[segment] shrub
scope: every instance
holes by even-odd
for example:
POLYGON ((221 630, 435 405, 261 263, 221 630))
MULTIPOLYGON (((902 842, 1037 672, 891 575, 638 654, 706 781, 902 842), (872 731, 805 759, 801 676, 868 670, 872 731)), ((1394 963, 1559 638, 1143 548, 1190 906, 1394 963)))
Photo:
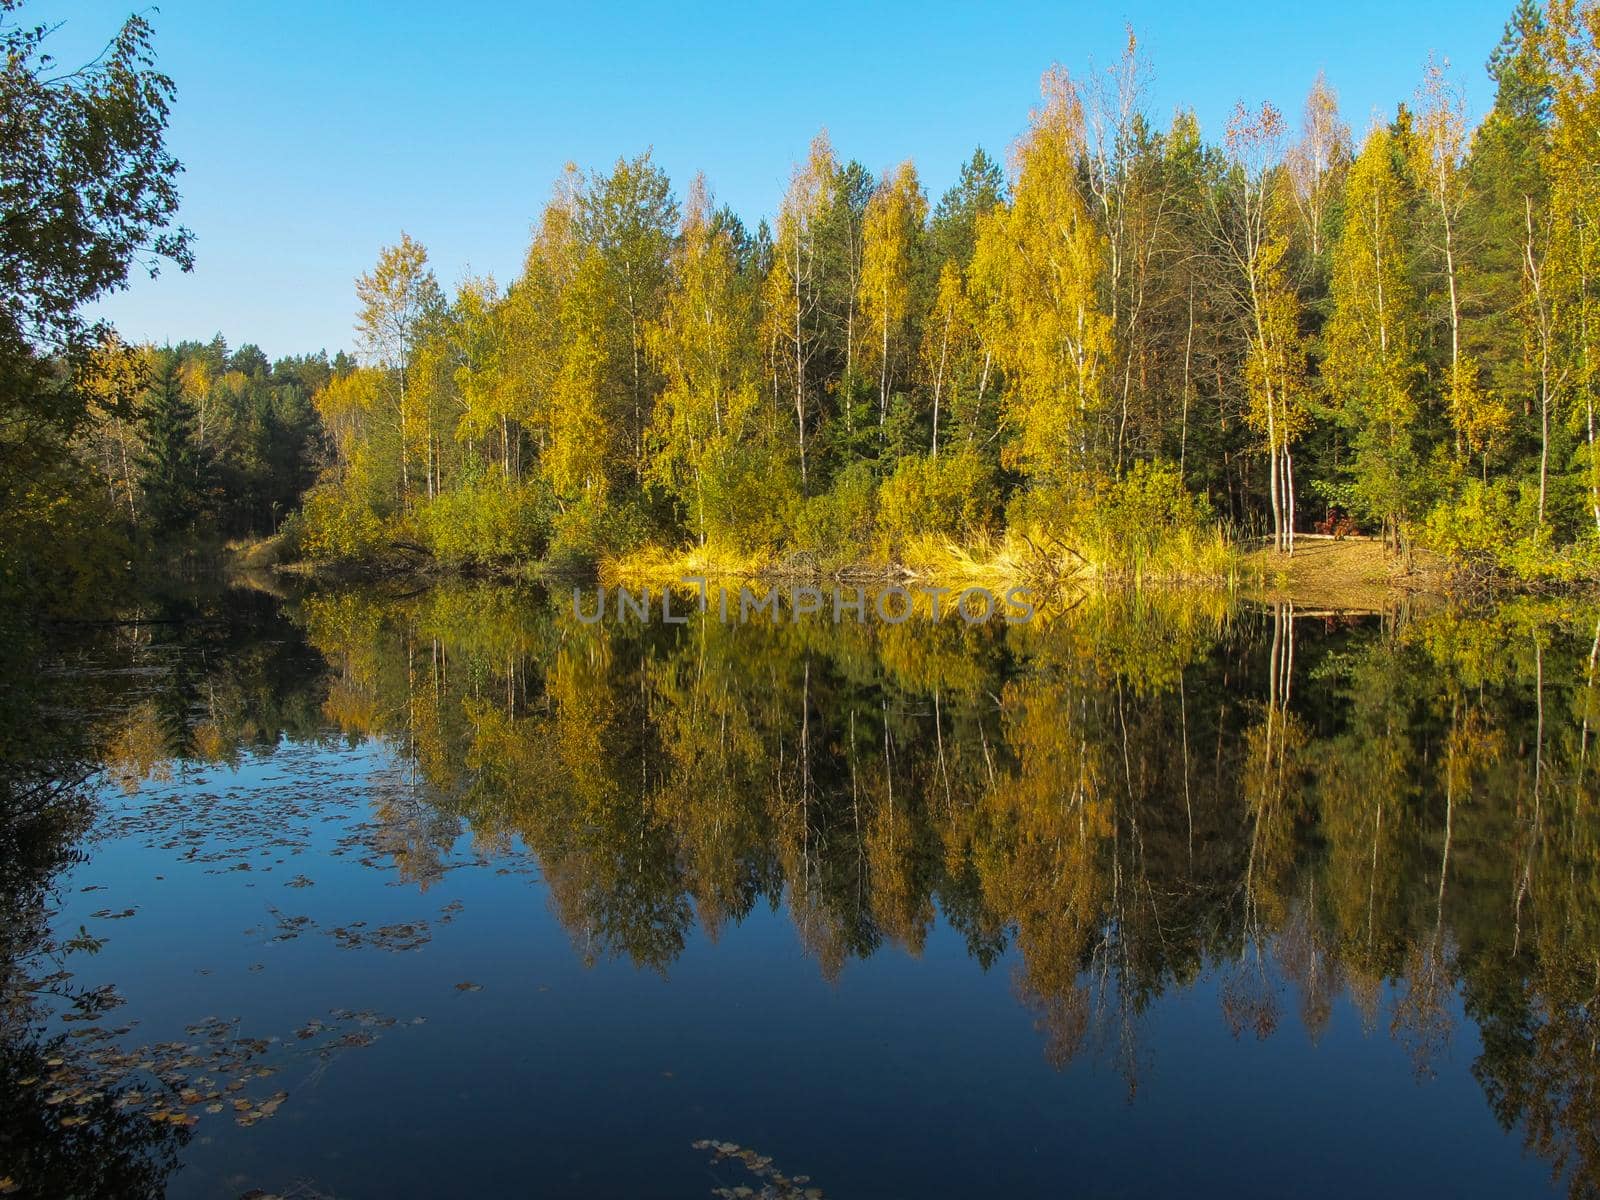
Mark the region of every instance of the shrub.
POLYGON ((1591 535, 1565 547, 1556 547, 1554 522, 1539 522, 1537 486, 1528 482, 1467 480, 1457 496, 1434 507, 1424 523, 1421 541, 1445 557, 1454 570, 1507 576, 1524 583, 1563 582, 1595 578, 1600 570, 1600 547, 1591 535))
POLYGON ((591 567, 603 559, 625 554, 647 543, 651 530, 651 522, 642 507, 637 503, 584 499, 552 515, 549 558, 558 568, 575 569, 591 567))
POLYGON ((1163 548, 1175 540, 1212 531, 1216 521, 1207 499, 1184 488, 1177 466, 1166 461, 1138 461, 1122 479, 1102 485, 1095 494, 1078 526, 1100 561, 1136 567, 1155 560, 1163 548))
POLYGON ((350 494, 338 484, 322 484, 311 489, 304 497, 298 536, 305 557, 316 560, 350 560, 371 558, 381 550, 387 538, 386 522, 368 503, 350 494))
POLYGON ((418 507, 412 517, 419 539, 436 559, 451 564, 502 562, 537 559, 545 553, 551 534, 551 504, 547 491, 537 483, 517 484, 496 479, 472 480, 418 507))
MULTIPOLYGON (((711 539, 728 543, 745 553, 769 552, 781 544, 796 520, 795 507, 801 490, 797 471, 789 455, 759 447, 742 448, 708 464, 703 481, 706 531, 711 539)), ((699 531, 699 513, 690 513, 690 528, 699 531)))
POLYGON ((920 537, 937 537, 963 543, 987 532, 994 521, 996 485, 992 469, 970 450, 963 449, 937 458, 918 455, 901 459, 892 475, 883 481, 878 496, 877 532, 880 547, 890 558, 899 557, 910 540, 920 537))
POLYGON ((307 557, 305 546, 306 530, 306 522, 302 509, 297 508, 288 514, 279 525, 277 557, 277 562, 291 562, 307 557))
POLYGON ((836 569, 865 558, 872 548, 877 486, 869 464, 856 462, 840 474, 826 492, 809 498, 800 506, 795 523, 792 548, 813 558, 818 567, 825 570, 836 569))
POLYGON ((1100 573, 1151 578, 1212 578, 1228 574, 1232 564, 1226 541, 1207 499, 1186 489, 1175 464, 1161 461, 1136 461, 1123 479, 1098 483, 1071 496, 1057 491, 1028 493, 1016 499, 1009 515, 1013 527, 1052 547, 1065 543, 1100 573))

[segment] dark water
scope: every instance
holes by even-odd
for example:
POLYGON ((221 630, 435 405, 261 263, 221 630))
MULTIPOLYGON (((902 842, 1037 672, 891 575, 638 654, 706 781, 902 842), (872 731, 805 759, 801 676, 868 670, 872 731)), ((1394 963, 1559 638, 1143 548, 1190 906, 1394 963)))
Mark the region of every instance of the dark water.
POLYGON ((1600 1180, 1599 689, 1595 614, 1555 603, 1340 619, 1183 596, 1091 596, 1024 626, 908 623, 581 625, 565 600, 530 591, 452 586, 412 595, 335 591, 288 601, 249 591, 150 603, 133 624, 62 631, 37 671, 10 666, 1 743, 12 812, 0 877, 0 1190, 24 1195, 319 1196, 816 1196, 1268 1196, 1589 1194, 1600 1180))

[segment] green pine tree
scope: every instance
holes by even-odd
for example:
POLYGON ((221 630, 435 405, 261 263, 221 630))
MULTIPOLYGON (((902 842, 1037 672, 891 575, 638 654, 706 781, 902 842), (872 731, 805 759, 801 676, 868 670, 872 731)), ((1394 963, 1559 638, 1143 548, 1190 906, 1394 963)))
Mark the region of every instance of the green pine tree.
POLYGON ((1532 388, 1527 372, 1522 338, 1507 336, 1506 314, 1523 308, 1530 221, 1538 232, 1549 192, 1543 161, 1549 133, 1552 97, 1550 71, 1544 48, 1546 25, 1539 5, 1532 0, 1520 0, 1498 45, 1488 58, 1487 71, 1496 84, 1495 104, 1474 137, 1468 168, 1470 189, 1476 200, 1466 216, 1468 242, 1476 247, 1475 261, 1467 266, 1465 292, 1473 298, 1465 314, 1465 349, 1489 368, 1491 387, 1527 401, 1532 388))
POLYGON ((144 452, 140 460, 141 484, 145 499, 144 509, 152 530, 162 536, 192 531, 203 511, 205 500, 206 467, 196 437, 198 420, 195 408, 185 395, 179 378, 177 357, 169 352, 159 357, 153 382, 145 398, 142 415, 144 452))

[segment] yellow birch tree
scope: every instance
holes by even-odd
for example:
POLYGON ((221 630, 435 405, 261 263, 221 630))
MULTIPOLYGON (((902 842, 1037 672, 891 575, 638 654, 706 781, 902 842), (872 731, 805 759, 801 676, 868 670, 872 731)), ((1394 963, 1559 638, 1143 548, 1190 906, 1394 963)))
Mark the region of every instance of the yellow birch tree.
POLYGON ((879 431, 887 419, 888 401, 895 359, 905 335, 910 309, 918 243, 927 213, 927 203, 913 164, 908 160, 880 185, 867 206, 863 229, 863 264, 859 289, 859 308, 874 336, 871 344, 865 348, 869 363, 875 358, 879 376, 879 431))
POLYGON ((985 297, 993 348, 1005 378, 1002 414, 1009 436, 1002 459, 1026 475, 1032 488, 1058 500, 1070 500, 1073 491, 1092 483, 1098 465, 1091 442, 1092 426, 1103 405, 1102 379, 1113 348, 1112 321, 1101 305, 1099 286, 1106 259, 1106 243, 1090 214, 1077 168, 1084 150, 1083 110, 1076 89, 1065 72, 1056 67, 1042 78, 1043 104, 1033 114, 1030 128, 1015 149, 1013 198, 981 218, 971 274, 985 297))
POLYGON ((1345 201, 1345 226, 1335 251, 1332 285, 1333 311, 1325 330, 1326 352, 1322 373, 1352 435, 1352 497, 1361 514, 1381 524, 1386 543, 1403 546, 1419 474, 1414 432, 1421 408, 1418 401, 1420 321, 1418 299, 1406 273, 1404 143, 1384 125, 1373 127, 1349 172, 1345 201))

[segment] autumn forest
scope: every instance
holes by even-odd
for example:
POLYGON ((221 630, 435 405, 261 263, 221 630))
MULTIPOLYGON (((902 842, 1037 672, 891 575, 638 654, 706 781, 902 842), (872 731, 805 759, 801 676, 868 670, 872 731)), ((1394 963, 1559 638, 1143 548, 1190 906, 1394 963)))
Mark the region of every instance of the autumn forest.
POLYGON ((402 237, 357 284, 364 366, 336 379, 316 400, 334 455, 296 530, 308 555, 363 556, 399 531, 444 559, 622 555, 644 544, 697 544, 713 562, 834 568, 861 561, 936 562, 941 545, 1080 554, 1111 570, 1224 572, 1224 542, 1264 533, 1287 553, 1297 532, 1333 518, 1403 546, 1421 540, 1462 562, 1523 578, 1582 575, 1600 526, 1589 349, 1588 223, 1600 198, 1582 167, 1600 130, 1591 93, 1600 15, 1593 6, 1558 6, 1547 16, 1524 4, 1490 58, 1496 106, 1475 130, 1445 63, 1431 62, 1391 120, 1352 135, 1329 80, 1317 78, 1298 118, 1241 104, 1221 137, 1208 141, 1189 112, 1161 119, 1143 109, 1145 66, 1133 36, 1115 66, 1078 79, 1054 69, 1006 168, 979 149, 932 205, 911 161, 876 176, 817 137, 770 220, 749 228, 696 178, 681 203, 648 154, 558 181, 517 280, 469 279, 447 298, 428 271, 425 249, 402 237))
POLYGON ((1395 554, 1430 549, 1461 578, 1513 587, 1594 580, 1600 570, 1600 459, 1595 453, 1599 186, 1585 167, 1600 146, 1600 5, 1522 1, 1487 60, 1495 102, 1480 122, 1469 120, 1455 65, 1433 59, 1387 118, 1353 130, 1330 79, 1316 78, 1298 115, 1241 102, 1223 131, 1202 131, 1192 113, 1146 110, 1147 65, 1133 34, 1110 69, 1045 74, 1040 102, 1004 161, 979 148, 935 201, 909 160, 875 175, 818 134, 769 218, 748 224, 697 177, 680 194, 647 152, 593 172, 568 166, 538 218, 520 275, 440 286, 423 246, 402 234, 356 282, 355 352, 267 361, 256 348, 212 339, 159 348, 124 345, 109 328, 80 329, 75 350, 46 364, 63 396, 40 426, 61 450, 12 513, 34 513, 7 543, 14 579, 44 529, 168 542, 206 532, 271 541, 271 559, 476 566, 697 563, 726 571, 823 573, 888 563, 935 573, 954 565, 1022 574, 1072 565, 1112 577, 1227 579, 1255 538, 1289 555, 1299 533, 1369 534, 1395 554))
MULTIPOLYGON (((1295 104, 1233 103, 1188 77, 1195 107, 1162 105, 1140 30, 1089 37, 1085 12, 1006 14, 1031 39, 994 65, 1052 66, 991 143, 885 120, 911 146, 946 146, 950 162, 855 162, 844 123, 817 132, 815 79, 749 206, 650 148, 632 67, 678 56, 593 35, 593 14, 508 6, 424 38, 388 5, 171 6, 128 18, 80 60, 84 21, 34 24, 32 3, 0 0, 0 1192, 0 1197, 667 1196, 740 1200, 1086 1194, 1162 1196, 1600 1195, 1600 781, 1589 773, 1600 693, 1600 0, 1527 0, 1478 14, 1482 64, 1426 54, 1450 12, 1398 14, 1380 112, 1368 112, 1350 43, 1294 67, 1295 104), (441 279, 475 233, 456 172, 388 195, 420 224, 374 216, 381 133, 424 121, 501 182, 519 152, 538 172, 513 193, 532 236, 514 272, 441 279), (585 146, 596 115, 537 97, 561 71, 630 114, 622 158, 571 165, 498 129, 585 146), (476 132, 440 115, 465 63, 504 87, 476 132), (315 295, 337 291, 348 344, 315 350, 315 295), (219 194, 261 279, 232 276, 219 194), (368 122, 400 74, 416 105, 368 122), (271 55, 266 24, 294 29, 295 55, 271 55), (326 208, 347 252, 311 236, 326 208)), ((729 29, 667 13, 701 57, 828 22, 808 9, 729 29)), ((954 45, 972 16, 950 7, 929 36, 954 45)), ((1159 31, 1176 42, 1197 18, 1170 5, 1159 31)))

